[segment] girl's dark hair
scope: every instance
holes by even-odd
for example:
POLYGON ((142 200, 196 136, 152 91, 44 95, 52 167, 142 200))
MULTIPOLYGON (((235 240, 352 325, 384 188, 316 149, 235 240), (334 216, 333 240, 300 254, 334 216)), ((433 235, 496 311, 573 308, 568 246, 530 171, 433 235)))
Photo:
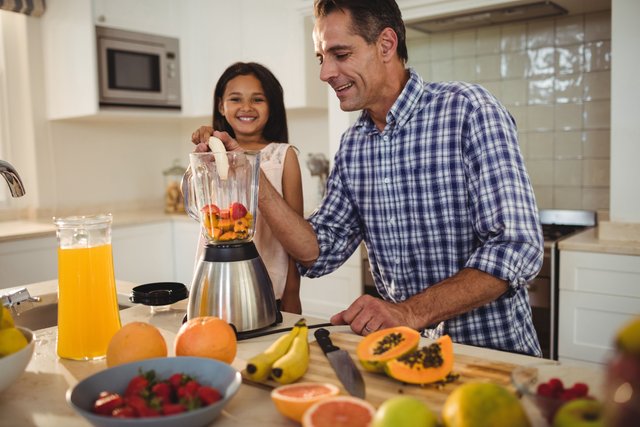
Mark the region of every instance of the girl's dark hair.
POLYGON ((213 111, 213 129, 225 131, 235 138, 235 133, 225 118, 220 112, 218 107, 221 101, 228 82, 234 78, 241 75, 253 75, 259 80, 266 96, 269 108, 269 117, 263 131, 264 138, 270 142, 281 142, 288 143, 288 131, 286 115, 283 96, 283 89, 279 82, 272 72, 262 65, 254 62, 236 62, 227 68, 223 73, 219 79, 214 90, 213 111))
POLYGON ((364 38, 367 43, 371 44, 375 43, 382 30, 388 27, 395 31, 398 39, 398 45, 397 52, 401 60, 408 62, 408 55, 406 43, 406 32, 400 9, 395 0, 314 0, 314 14, 316 18, 324 17, 337 10, 344 12, 350 12, 354 33, 364 38))

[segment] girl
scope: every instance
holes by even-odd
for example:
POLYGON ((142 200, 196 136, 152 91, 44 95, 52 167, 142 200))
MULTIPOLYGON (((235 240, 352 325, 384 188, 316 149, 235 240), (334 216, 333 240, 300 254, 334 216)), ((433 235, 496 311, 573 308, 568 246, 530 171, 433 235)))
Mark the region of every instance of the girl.
MULTIPOLYGON (((279 192, 287 203, 299 214, 303 215, 303 201, 300 166, 294 148, 288 144, 288 130, 282 88, 275 76, 264 66, 252 62, 246 63, 238 62, 227 68, 218 81, 214 90, 213 111, 213 127, 203 126, 193 133, 192 139, 195 144, 212 135, 214 130, 228 132, 244 150, 261 150, 261 168, 271 183, 279 192)), ((258 214, 254 243, 269 273, 280 310, 301 314, 301 304, 299 294, 300 276, 293 260, 288 255, 265 221, 258 214)))

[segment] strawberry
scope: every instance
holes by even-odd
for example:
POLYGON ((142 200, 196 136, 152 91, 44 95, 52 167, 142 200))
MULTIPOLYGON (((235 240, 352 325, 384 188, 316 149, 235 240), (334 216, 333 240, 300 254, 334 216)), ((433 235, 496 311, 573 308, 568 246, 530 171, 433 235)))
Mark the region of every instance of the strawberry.
POLYGON ((164 403, 162 406, 162 413, 165 415, 169 415, 181 413, 186 411, 186 407, 181 404, 177 403, 164 403))
POLYGON ((169 402, 171 397, 171 386, 166 382, 159 382, 152 386, 151 391, 161 402, 169 402))
POLYGON ((548 383, 553 391, 555 396, 557 396, 562 393, 561 392, 565 390, 563 382, 560 379, 556 378, 552 378, 546 383, 548 383))
POLYGON ((196 396, 196 392, 200 386, 198 382, 194 380, 189 380, 182 386, 178 390, 177 394, 179 398, 191 398, 196 396))
POLYGON ((588 385, 584 383, 575 383, 572 387, 571 389, 576 396, 577 397, 585 397, 588 395, 589 389, 588 385))
POLYGON ((158 411, 154 409, 149 406, 145 399, 138 395, 134 395, 126 398, 126 404, 134 409, 135 412, 138 417, 149 417, 156 416, 160 415, 158 411))
POLYGON ((204 406, 210 405, 220 400, 221 400, 222 396, 218 390, 212 387, 206 386, 201 386, 197 391, 197 395, 199 399, 200 399, 204 406))
POLYGON ((230 209, 231 219, 236 220, 245 217, 246 213, 248 212, 246 207, 242 204, 238 202, 235 202, 231 204, 230 209))
POLYGON ((133 418, 137 417, 135 410, 130 406, 123 406, 112 410, 114 411, 110 414, 112 417, 121 418, 133 418))
POLYGON ((572 400, 578 397, 574 392, 572 389, 565 389, 567 390, 562 391, 559 397, 560 399, 561 400, 566 402, 567 401, 572 400))
POLYGON ((136 396, 140 395, 148 387, 149 383, 148 379, 142 373, 133 378, 129 383, 124 394, 125 397, 136 396))
POLYGON ((552 397, 553 395, 553 391, 551 387, 548 383, 542 383, 538 385, 537 390, 537 394, 541 396, 548 397, 552 397))
POLYGON ((214 204, 210 204, 205 206, 200 210, 203 212, 203 213, 211 215, 211 214, 216 215, 217 215, 220 213, 220 209, 214 204))
POLYGON ((172 388, 176 391, 178 390, 180 386, 184 384, 187 380, 188 377, 181 373, 177 373, 172 375, 171 375, 168 381, 172 388))
POLYGON ((116 393, 101 392, 98 399, 95 402, 92 411, 95 413, 102 415, 111 415, 114 410, 124 405, 124 401, 120 395, 116 393))

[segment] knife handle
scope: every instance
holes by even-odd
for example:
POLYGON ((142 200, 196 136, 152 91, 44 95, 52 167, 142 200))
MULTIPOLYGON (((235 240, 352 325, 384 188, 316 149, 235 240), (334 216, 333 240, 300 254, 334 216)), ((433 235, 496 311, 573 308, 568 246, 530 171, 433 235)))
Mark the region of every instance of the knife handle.
POLYGON ((334 346, 329 336, 329 331, 324 328, 319 328, 313 333, 322 351, 326 354, 333 351, 339 350, 339 347, 334 346))

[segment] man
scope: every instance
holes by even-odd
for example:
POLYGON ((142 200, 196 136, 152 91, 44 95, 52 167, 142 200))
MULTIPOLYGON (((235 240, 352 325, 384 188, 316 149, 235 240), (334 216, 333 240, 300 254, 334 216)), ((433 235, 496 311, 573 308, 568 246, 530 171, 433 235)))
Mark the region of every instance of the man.
MULTIPOLYGON (((364 295, 330 319, 333 324, 349 324, 354 332, 364 335, 383 328, 406 324, 433 339, 448 333, 456 342, 540 356, 541 352, 532 322, 525 284, 539 272, 543 253, 542 238, 534 196, 518 146, 515 122, 507 111, 492 95, 479 86, 456 82, 426 84, 414 70, 406 68, 407 54, 404 24, 395 0, 315 0, 314 46, 320 65, 320 76, 335 92, 344 111, 363 110, 357 121, 343 135, 327 185, 327 193, 319 209, 307 221, 292 211, 263 176, 260 182, 259 208, 288 252, 297 260, 301 273, 312 278, 327 274, 339 267, 364 239, 376 285, 384 300, 364 295)), ((215 132, 230 150, 238 148, 228 136, 215 132)), ((210 132, 194 132, 195 143, 206 141, 210 132)))

